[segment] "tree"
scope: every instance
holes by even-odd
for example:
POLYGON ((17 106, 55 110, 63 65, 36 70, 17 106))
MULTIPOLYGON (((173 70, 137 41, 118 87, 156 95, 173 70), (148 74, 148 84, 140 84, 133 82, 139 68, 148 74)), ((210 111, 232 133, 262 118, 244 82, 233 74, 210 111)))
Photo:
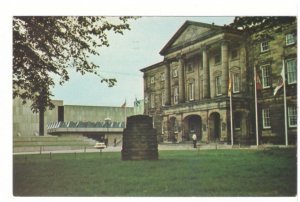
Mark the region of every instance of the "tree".
MULTIPOLYGON (((110 30, 121 35, 126 30, 130 30, 129 19, 136 19, 133 17, 127 17, 111 18, 95 16, 94 17, 70 16, 47 16, 43 17, 23 16, 15 16, 13 19, 13 98, 20 97, 24 105, 30 99, 32 102, 31 108, 34 113, 39 112, 42 117, 47 108, 52 109, 54 106, 50 98, 52 95, 50 88, 56 86, 52 75, 58 75, 60 79, 59 83, 60 85, 69 80, 69 76, 67 68, 74 68, 83 75, 86 73, 92 73, 99 76, 101 82, 106 82, 110 87, 114 86, 116 79, 112 78, 105 78, 101 76, 98 71, 100 67, 88 59, 93 55, 99 55, 99 48, 103 46, 109 46, 107 34, 110 30)), ((40 130, 40 136, 43 131, 40 130)))
POLYGON ((264 38, 269 37, 275 32, 281 32, 286 27, 290 25, 291 24, 296 22, 296 17, 288 16, 257 16, 253 17, 235 17, 234 21, 228 26, 235 29, 244 30, 247 35, 254 35, 256 41, 260 40, 264 38))

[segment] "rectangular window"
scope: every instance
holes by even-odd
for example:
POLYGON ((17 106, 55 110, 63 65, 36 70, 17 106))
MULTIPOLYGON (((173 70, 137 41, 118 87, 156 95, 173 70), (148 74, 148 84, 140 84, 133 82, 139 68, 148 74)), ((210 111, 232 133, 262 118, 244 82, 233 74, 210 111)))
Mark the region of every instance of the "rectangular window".
POLYGON ((264 41, 266 42, 262 42, 261 45, 261 52, 265 52, 269 50, 269 41, 264 41))
POLYGON ((194 100, 194 83, 189 83, 188 86, 188 96, 190 101, 194 100))
POLYGON ((174 104, 178 104, 178 87, 174 87, 174 104))
POLYGON ((204 83, 202 78, 200 81, 200 99, 203 99, 204 97, 204 86, 203 85, 204 83))
POLYGON ((218 54, 217 55, 216 54, 214 58, 215 64, 220 64, 221 62, 221 56, 222 55, 218 54))
POLYGON ((271 85, 271 78, 270 65, 268 64, 266 65, 261 66, 262 76, 262 80, 263 88, 269 88, 271 85))
POLYGON ((233 76, 233 91, 234 93, 238 93, 240 90, 240 77, 238 73, 234 73, 233 76))
POLYGON ((155 106, 155 95, 153 94, 150 95, 150 100, 151 108, 154 108, 155 106))
POLYGON ((237 49, 235 49, 231 51, 231 59, 237 59, 238 57, 238 53, 237 49))
POLYGON ((174 69, 173 72, 173 77, 177 77, 178 76, 178 72, 177 69, 174 69))
POLYGON ((288 84, 292 84, 296 83, 297 78, 296 65, 296 59, 290 59, 286 61, 287 69, 287 74, 288 84))
POLYGON ((295 43, 296 42, 295 35, 296 34, 290 33, 288 34, 286 34, 286 45, 290 45, 295 43))
POLYGON ((263 109, 262 112, 263 128, 267 129, 272 127, 271 126, 270 111, 268 107, 267 109, 263 109))
POLYGON ((154 76, 153 75, 150 79, 150 83, 153 84, 154 84, 155 80, 154 76))
POLYGON ((165 90, 163 90, 161 96, 161 101, 162 103, 161 102, 162 106, 165 106, 165 90))
POLYGON ((221 95, 221 77, 219 76, 217 76, 215 80, 215 87, 217 97, 219 95, 221 95))
POLYGON ((165 73, 162 73, 161 76, 161 81, 164 81, 165 79, 165 73))
POLYGON ((187 72, 193 72, 194 68, 192 63, 188 63, 187 68, 187 72))
POLYGON ((296 106, 289 106, 288 109, 288 119, 289 127, 296 127, 297 125, 297 110, 296 106))
POLYGON ((234 126, 235 130, 240 130, 241 128, 241 122, 242 118, 241 113, 237 112, 235 112, 233 117, 234 119, 234 126))

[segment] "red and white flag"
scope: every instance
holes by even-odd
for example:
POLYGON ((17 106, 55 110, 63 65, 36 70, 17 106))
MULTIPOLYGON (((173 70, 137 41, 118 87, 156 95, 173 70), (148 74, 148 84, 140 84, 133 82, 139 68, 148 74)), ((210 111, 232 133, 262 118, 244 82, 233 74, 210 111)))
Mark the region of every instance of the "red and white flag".
POLYGON ((275 96, 280 88, 283 87, 284 83, 285 83, 284 68, 283 66, 282 69, 279 80, 278 79, 278 83, 275 89, 274 90, 273 96, 274 95, 275 96))
POLYGON ((254 80, 256 81, 256 88, 257 90, 261 90, 262 88, 262 86, 260 78, 256 70, 255 71, 255 76, 254 80))

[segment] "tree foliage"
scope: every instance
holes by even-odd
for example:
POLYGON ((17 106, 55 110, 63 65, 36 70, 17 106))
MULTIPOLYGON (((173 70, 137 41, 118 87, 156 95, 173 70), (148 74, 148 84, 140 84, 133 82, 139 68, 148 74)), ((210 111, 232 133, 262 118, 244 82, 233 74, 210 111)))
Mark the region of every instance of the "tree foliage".
POLYGON ((111 18, 95 16, 86 17, 78 16, 48 16, 42 17, 34 16, 15 16, 13 19, 13 97, 20 97, 25 104, 28 99, 33 102, 31 107, 34 112, 45 111, 47 107, 52 108, 55 106, 51 103, 50 95, 51 96, 50 88, 56 86, 52 75, 58 75, 60 79, 59 82, 60 85, 69 80, 69 76, 67 68, 74 68, 83 75, 86 73, 92 73, 100 77, 101 82, 106 82, 110 87, 114 85, 117 79, 112 78, 103 78, 99 73, 99 66, 92 62, 89 58, 94 55, 99 55, 99 47, 110 45, 106 34, 110 31, 121 34, 126 30, 131 30, 128 21, 133 17, 127 17, 111 18))
POLYGON ((272 37, 272 33, 276 32, 280 32, 284 30, 286 26, 288 26, 293 23, 296 23, 296 17, 288 16, 256 16, 252 17, 246 16, 244 17, 235 17, 234 22, 230 24, 230 27, 241 30, 245 31, 246 34, 251 35, 255 34, 256 38, 255 39, 253 39, 258 41, 263 39, 272 37))

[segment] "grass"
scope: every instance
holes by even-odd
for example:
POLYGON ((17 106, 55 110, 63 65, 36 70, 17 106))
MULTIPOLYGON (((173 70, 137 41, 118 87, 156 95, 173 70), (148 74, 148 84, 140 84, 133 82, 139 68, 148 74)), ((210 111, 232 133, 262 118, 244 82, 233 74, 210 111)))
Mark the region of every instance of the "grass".
POLYGON ((297 188, 297 168, 296 149, 272 149, 268 150, 223 150, 179 151, 159 151, 159 161, 121 161, 121 154, 117 152, 107 153, 92 153, 52 154, 50 159, 50 154, 22 155, 15 155, 13 161, 13 187, 15 196, 295 196, 297 188))

